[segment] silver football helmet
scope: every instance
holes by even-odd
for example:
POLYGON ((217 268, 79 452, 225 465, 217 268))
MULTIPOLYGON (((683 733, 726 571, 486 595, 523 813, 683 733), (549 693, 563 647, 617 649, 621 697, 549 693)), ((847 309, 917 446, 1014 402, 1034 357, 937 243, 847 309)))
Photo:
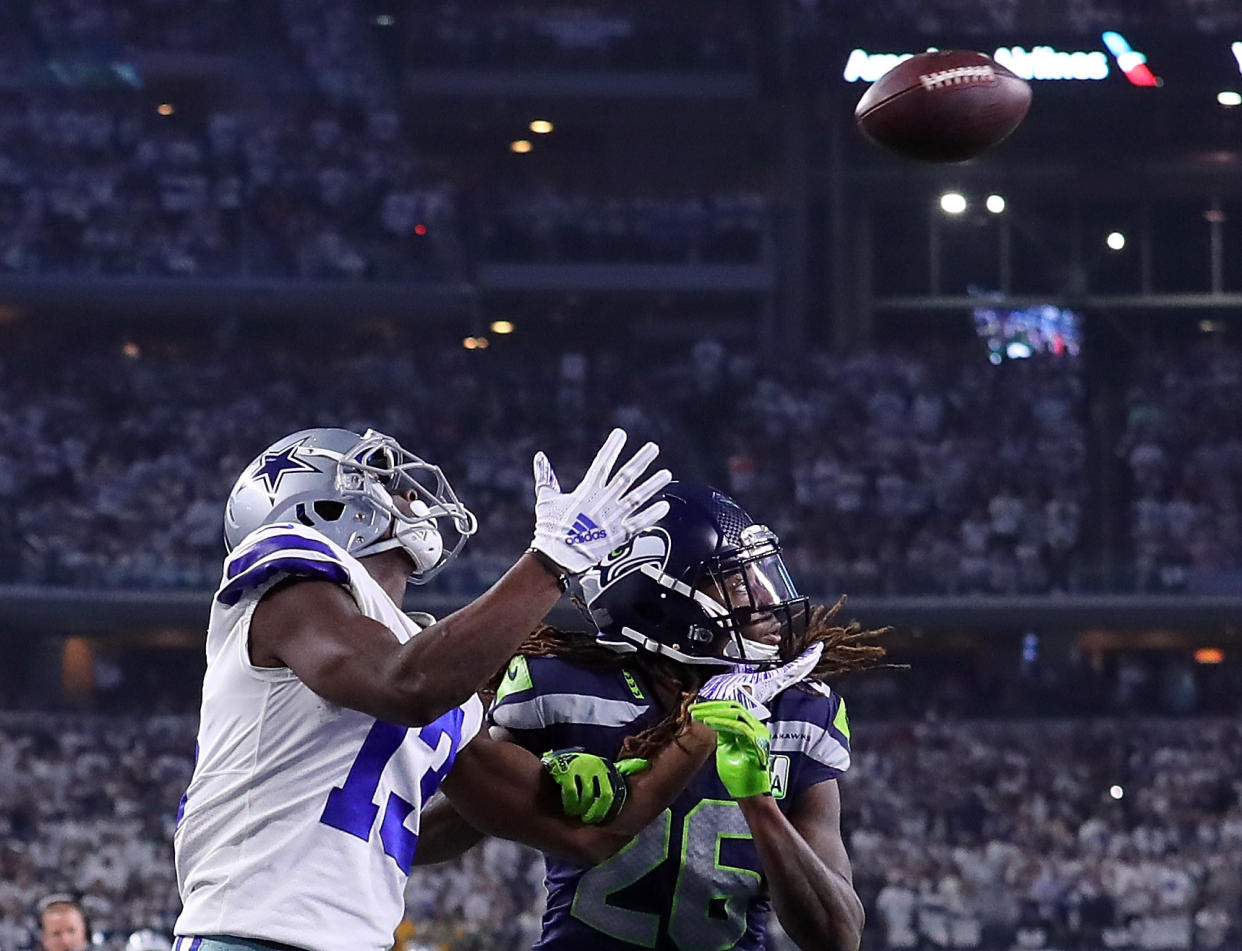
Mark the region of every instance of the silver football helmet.
POLYGON ((393 438, 369 429, 363 436, 345 429, 324 428, 299 431, 276 442, 246 467, 231 490, 225 510, 224 527, 225 545, 230 551, 259 526, 280 522, 298 523, 315 529, 358 558, 401 547, 411 555, 416 565, 410 581, 423 584, 444 568, 477 529, 477 519, 460 501, 440 469, 409 452, 393 438), (409 513, 398 508, 393 498, 414 491, 409 513), (456 537, 451 549, 444 541, 444 531, 456 537))

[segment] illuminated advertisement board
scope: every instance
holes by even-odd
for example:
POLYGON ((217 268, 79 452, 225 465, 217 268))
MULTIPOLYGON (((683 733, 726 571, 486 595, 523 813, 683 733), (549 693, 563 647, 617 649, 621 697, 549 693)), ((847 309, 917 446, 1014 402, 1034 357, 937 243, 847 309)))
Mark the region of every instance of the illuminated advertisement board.
MULTIPOLYGON (((1099 48, 1062 49, 1042 43, 1028 47, 1018 44, 998 46, 990 53, 996 61, 1024 79, 1034 81, 1100 81, 1108 79, 1115 68, 1134 86, 1158 86, 1163 83, 1148 67, 1146 54, 1132 48, 1124 36, 1114 31, 1107 31, 1101 35, 1099 48)), ((912 56, 914 52, 871 52, 861 47, 850 50, 841 77, 848 82, 873 82, 898 63, 912 56)))
POLYGON ((800 37, 802 75, 860 86, 873 82, 904 59, 928 49, 974 49, 988 54, 1017 75, 1047 89, 1095 87, 1119 90, 1190 90, 1206 86, 1242 91, 1242 36, 1212 36, 1131 31, 1125 28, 1072 37, 1009 35, 967 37, 907 34, 901 37, 852 36, 841 34, 800 37))

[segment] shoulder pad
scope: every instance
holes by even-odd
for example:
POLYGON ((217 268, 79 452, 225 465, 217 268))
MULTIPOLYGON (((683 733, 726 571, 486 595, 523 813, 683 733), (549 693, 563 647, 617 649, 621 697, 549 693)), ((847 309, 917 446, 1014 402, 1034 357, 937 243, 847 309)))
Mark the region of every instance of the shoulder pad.
POLYGON ((809 680, 805 680, 800 682, 807 688, 826 697, 831 698, 835 695, 829 686, 821 681, 809 680))
POLYGON ((491 710, 492 723, 510 729, 537 729, 559 724, 610 728, 626 726, 648 709, 648 701, 634 692, 620 677, 580 667, 555 656, 527 657, 519 655, 512 660, 504 675, 491 710))
POLYGON ((526 656, 519 654, 513 657, 508 665, 495 694, 494 704, 501 704, 509 695, 526 691, 533 689, 533 680, 530 673, 528 660, 526 656))
POLYGON ((265 527, 247 537, 225 560, 223 581, 215 599, 227 606, 235 605, 247 591, 251 591, 281 574, 313 580, 325 580, 344 585, 350 583, 350 574, 339 553, 325 538, 303 527, 291 524, 278 524, 265 527))
POLYGON ((847 709, 844 699, 825 684, 814 682, 802 682, 793 703, 784 703, 774 711, 774 723, 770 724, 773 738, 772 752, 800 753, 835 775, 848 771, 851 760, 851 742, 847 709))

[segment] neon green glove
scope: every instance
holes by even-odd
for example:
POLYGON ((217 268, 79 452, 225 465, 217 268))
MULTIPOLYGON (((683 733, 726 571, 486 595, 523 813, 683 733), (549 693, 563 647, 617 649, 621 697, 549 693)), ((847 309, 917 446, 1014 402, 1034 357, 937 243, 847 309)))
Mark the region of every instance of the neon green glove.
POLYGON ((615 762, 584 752, 580 746, 546 752, 541 758, 541 764, 560 788, 563 810, 566 815, 588 824, 605 822, 615 817, 622 809, 628 794, 628 787, 625 777, 646 769, 649 765, 647 760, 635 758, 615 762))
POLYGON ((716 700, 699 702, 688 707, 692 718, 717 732, 716 761, 717 773, 728 791, 736 800, 769 793, 771 789, 769 766, 771 740, 768 728, 740 703, 735 701, 716 700))

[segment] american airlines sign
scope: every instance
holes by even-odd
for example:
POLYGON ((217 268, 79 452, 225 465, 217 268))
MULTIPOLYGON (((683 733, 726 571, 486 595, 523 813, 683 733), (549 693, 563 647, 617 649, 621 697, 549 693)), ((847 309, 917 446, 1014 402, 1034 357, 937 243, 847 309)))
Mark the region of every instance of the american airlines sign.
MULTIPOLYGON (((1067 80, 1086 81, 1100 81, 1109 78, 1113 62, 1117 63, 1124 76, 1134 85, 1159 85, 1160 81, 1146 66, 1146 56, 1131 49, 1125 39, 1113 31, 1102 34, 1104 49, 1063 51, 1049 45, 1039 45, 1028 48, 1020 45, 998 47, 992 55, 995 60, 1023 79, 1041 81, 1067 80)), ((851 50, 842 77, 848 82, 873 82, 901 62, 911 57, 913 53, 873 53, 861 48, 851 50)))

